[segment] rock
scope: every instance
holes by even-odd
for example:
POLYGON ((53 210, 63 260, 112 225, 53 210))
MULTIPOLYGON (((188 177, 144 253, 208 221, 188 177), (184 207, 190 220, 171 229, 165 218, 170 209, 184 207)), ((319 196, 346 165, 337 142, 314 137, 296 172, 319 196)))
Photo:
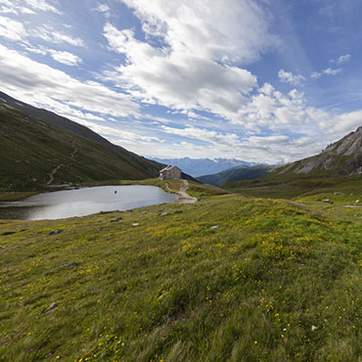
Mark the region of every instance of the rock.
POLYGON ((219 225, 213 225, 215 226, 211 226, 210 229, 211 230, 215 230, 219 229, 219 225))
POLYGON ((111 220, 110 222, 112 223, 116 223, 121 221, 124 219, 122 217, 118 217, 116 218, 111 220))
POLYGON ((55 307, 56 309, 58 305, 56 303, 53 303, 49 306, 48 310, 50 311, 55 309, 55 307))
POLYGON ((360 200, 356 200, 355 203, 355 204, 359 204, 360 202, 360 200))
POLYGON ((311 327, 312 332, 316 331, 318 328, 317 326, 313 325, 311 327))
POLYGON ((137 223, 133 223, 132 225, 133 227, 137 227, 141 224, 137 223))
POLYGON ((64 268, 69 269, 76 269, 79 265, 79 264, 75 262, 72 262, 64 264, 64 268))
POLYGON ((331 199, 327 198, 325 199, 323 199, 322 202, 330 204, 333 204, 333 201, 331 199))
POLYGON ((164 212, 160 214, 162 215, 160 216, 166 216, 170 213, 166 212, 164 212))
POLYGON ((54 231, 50 231, 48 234, 49 236, 58 235, 62 233, 63 233, 64 230, 52 230, 54 231))

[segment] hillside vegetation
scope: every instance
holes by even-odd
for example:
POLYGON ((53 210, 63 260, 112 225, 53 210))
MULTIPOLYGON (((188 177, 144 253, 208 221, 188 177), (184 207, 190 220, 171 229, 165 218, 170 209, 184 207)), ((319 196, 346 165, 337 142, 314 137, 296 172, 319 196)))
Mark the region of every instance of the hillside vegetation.
POLYGON ((238 167, 234 168, 218 173, 210 175, 203 176, 198 178, 198 180, 204 183, 223 187, 224 186, 243 180, 252 180, 261 178, 267 175, 270 169, 270 166, 260 165, 244 167, 238 167))
POLYGON ((0 191, 28 191, 41 188, 47 185, 116 179, 143 179, 157 176, 162 165, 145 159, 109 142, 90 130, 49 112, 37 110, 41 113, 34 113, 40 117, 43 113, 48 116, 40 119, 28 114, 27 110, 16 109, 6 103, 0 102, 0 191))
POLYGON ((289 175, 279 176, 272 175, 256 180, 245 180, 229 184, 225 187, 231 192, 240 193, 245 196, 275 198, 284 198, 289 199, 308 195, 328 193, 343 192, 347 194, 360 191, 362 187, 362 176, 346 177, 336 177, 334 178, 322 176, 317 177, 289 175))
POLYGON ((127 212, 96 215, 79 219, 34 222, 18 221, 0 221, 0 360, 7 361, 63 360, 68 361, 324 361, 359 361, 362 355, 362 209, 353 200, 362 199, 362 188, 357 186, 351 193, 334 195, 334 204, 323 203, 317 194, 291 201, 247 198, 239 195, 208 196, 205 188, 200 202, 193 205, 164 205, 127 212))

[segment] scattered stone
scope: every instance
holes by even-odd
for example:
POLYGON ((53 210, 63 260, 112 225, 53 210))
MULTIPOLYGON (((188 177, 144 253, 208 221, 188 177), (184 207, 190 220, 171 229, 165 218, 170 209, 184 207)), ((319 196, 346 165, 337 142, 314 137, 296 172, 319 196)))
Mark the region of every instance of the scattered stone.
POLYGON ((215 230, 219 229, 219 225, 213 225, 215 226, 211 226, 210 229, 211 230, 215 230))
POLYGON ((162 215, 160 216, 166 216, 170 213, 166 212, 164 212, 160 214, 162 215))
POLYGON ((116 223, 121 221, 124 219, 122 217, 118 217, 113 219, 109 222, 113 223, 116 223))
POLYGON ((64 268, 71 269, 76 269, 79 265, 79 264, 75 262, 72 262, 64 264, 64 268))
POLYGON ((141 224, 137 223, 133 223, 132 225, 133 227, 137 227, 141 224))
POLYGON ((360 200, 356 200, 355 203, 355 204, 359 204, 360 202, 360 200))
POLYGON ((331 199, 327 198, 325 199, 323 199, 322 202, 330 204, 333 204, 333 201, 331 199))
POLYGON ((49 307, 48 311, 49 310, 55 310, 53 309, 57 308, 57 304, 56 303, 52 303, 49 307))
POLYGON ((316 331, 318 328, 317 326, 313 325, 311 327, 312 332, 316 331))
POLYGON ((58 305, 56 304, 58 303, 52 303, 48 308, 44 309, 42 313, 46 313, 52 311, 56 309, 58 305))
POLYGON ((58 235, 64 232, 64 230, 54 230, 52 231, 51 231, 47 234, 50 236, 58 235))

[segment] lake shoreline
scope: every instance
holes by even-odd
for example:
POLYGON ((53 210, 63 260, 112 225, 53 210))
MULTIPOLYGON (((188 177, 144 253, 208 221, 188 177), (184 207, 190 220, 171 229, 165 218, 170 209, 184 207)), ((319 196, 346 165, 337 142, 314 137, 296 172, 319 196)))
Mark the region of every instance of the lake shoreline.
POLYGON ((0 219, 25 220, 53 220, 87 216, 104 212, 108 212, 127 211, 145 207, 169 203, 177 203, 177 195, 166 191, 158 186, 148 185, 110 185, 106 186, 101 186, 87 187, 35 194, 26 198, 11 197, 11 201, 6 201, 0 202, 0 219))

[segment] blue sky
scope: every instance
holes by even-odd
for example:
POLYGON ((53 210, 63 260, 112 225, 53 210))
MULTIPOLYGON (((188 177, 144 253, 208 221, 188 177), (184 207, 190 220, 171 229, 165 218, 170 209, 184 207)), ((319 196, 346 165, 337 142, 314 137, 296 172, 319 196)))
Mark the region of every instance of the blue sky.
POLYGON ((274 163, 290 161, 314 154, 345 134, 362 125, 361 56, 362 24, 359 17, 362 11, 362 3, 356 0, 79 0, 0 0, 0 90, 29 103, 54 111, 91 128, 115 143, 148 157, 236 158, 251 161, 274 163))

